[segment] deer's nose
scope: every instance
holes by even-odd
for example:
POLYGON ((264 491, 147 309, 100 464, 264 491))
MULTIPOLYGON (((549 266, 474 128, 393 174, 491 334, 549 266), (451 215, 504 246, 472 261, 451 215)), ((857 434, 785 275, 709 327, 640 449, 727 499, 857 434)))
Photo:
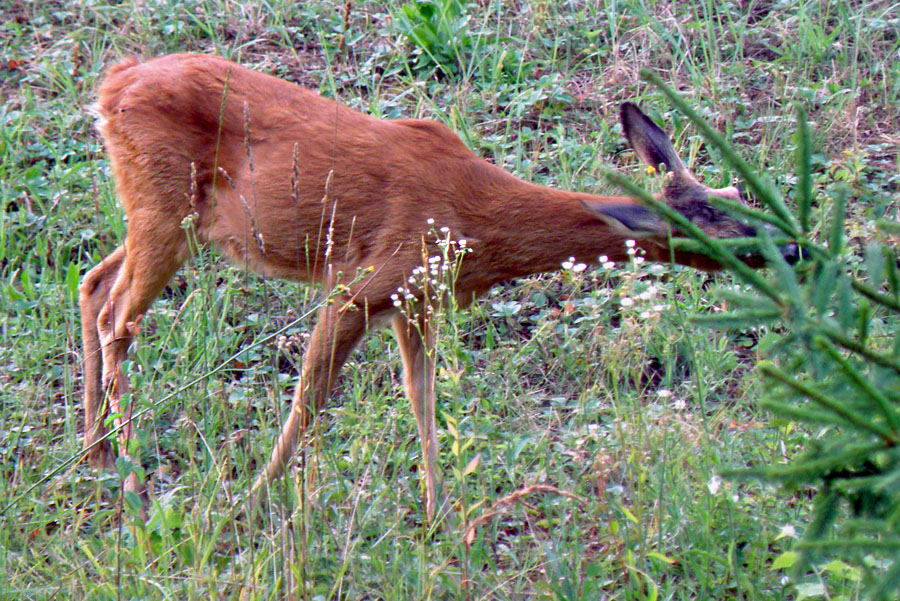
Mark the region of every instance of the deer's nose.
POLYGON ((802 251, 800 246, 795 241, 790 243, 778 246, 783 258, 787 263, 792 265, 798 262, 802 256, 802 251))

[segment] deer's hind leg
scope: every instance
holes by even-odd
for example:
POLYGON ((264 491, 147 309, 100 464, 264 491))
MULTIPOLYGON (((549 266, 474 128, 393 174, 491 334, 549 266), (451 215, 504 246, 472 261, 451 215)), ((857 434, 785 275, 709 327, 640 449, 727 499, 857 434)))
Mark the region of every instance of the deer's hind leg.
POLYGON ((98 317, 107 299, 125 256, 125 246, 120 246, 85 275, 79 288, 83 347, 84 417, 84 448, 91 466, 97 469, 114 467, 115 460, 110 442, 104 438, 107 432, 104 422, 108 413, 104 393, 102 374, 103 367, 98 325, 98 317))
MULTIPOLYGON (((103 420, 97 411, 108 401, 107 411, 116 416, 114 422, 118 432, 119 456, 131 457, 131 442, 135 437, 131 420, 133 406, 122 407, 120 401, 129 390, 129 384, 121 366, 144 313, 188 256, 187 238, 179 223, 166 214, 166 220, 157 219, 145 224, 139 214, 129 222, 129 231, 124 245, 118 249, 103 263, 89 272, 82 285, 82 317, 85 334, 86 418, 91 419, 86 424, 86 443, 94 444, 104 433, 103 420), (99 368, 97 357, 98 346, 100 355, 99 368)), ((132 473, 125 482, 125 489, 144 494, 144 484, 132 473)), ((114 464, 114 459, 107 446, 94 460, 107 465, 114 464)))

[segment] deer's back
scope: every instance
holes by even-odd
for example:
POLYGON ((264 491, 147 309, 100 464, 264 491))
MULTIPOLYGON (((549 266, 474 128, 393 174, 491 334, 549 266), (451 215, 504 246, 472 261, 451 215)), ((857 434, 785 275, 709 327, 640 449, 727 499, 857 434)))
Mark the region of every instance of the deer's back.
POLYGON ((218 57, 178 54, 141 62, 131 59, 111 67, 99 88, 97 110, 101 117, 101 129, 117 181, 121 200, 129 216, 141 210, 154 210, 179 221, 192 212, 198 213, 200 236, 213 241, 227 253, 258 271, 298 279, 319 277, 298 265, 298 245, 303 249, 305 263, 316 263, 324 243, 321 218, 332 225, 334 246, 343 249, 344 259, 353 265, 395 250, 402 242, 418 239, 428 217, 453 227, 461 197, 469 196, 471 167, 489 167, 468 150, 450 130, 435 122, 419 120, 385 121, 360 113, 285 80, 259 73, 218 57))

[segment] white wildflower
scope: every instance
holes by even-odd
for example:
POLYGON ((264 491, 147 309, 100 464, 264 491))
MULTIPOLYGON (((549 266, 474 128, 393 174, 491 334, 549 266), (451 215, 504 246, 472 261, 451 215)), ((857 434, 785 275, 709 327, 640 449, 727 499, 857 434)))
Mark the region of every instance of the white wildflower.
POLYGON ((781 529, 777 539, 788 537, 791 538, 796 538, 796 530, 794 526, 790 524, 785 524, 781 529))

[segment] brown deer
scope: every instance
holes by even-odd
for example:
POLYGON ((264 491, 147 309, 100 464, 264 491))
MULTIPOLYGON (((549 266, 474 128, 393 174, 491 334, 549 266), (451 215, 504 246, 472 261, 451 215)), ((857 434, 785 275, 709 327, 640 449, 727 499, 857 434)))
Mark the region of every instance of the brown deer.
MULTIPOLYGON (((635 238, 649 260, 670 260, 666 223, 632 199, 556 190, 522 181, 474 154, 444 124, 418 119, 382 120, 357 112, 295 84, 242 67, 220 57, 180 54, 140 62, 132 58, 110 68, 101 84, 95 110, 129 226, 125 242, 84 276, 80 291, 84 348, 85 450, 92 466, 112 466, 115 460, 104 417, 116 413, 120 455, 128 455, 133 434, 129 408, 123 416, 118 400, 129 388, 121 366, 142 316, 191 253, 185 219, 189 219, 198 241, 212 244, 237 263, 262 275, 322 283, 334 296, 319 312, 290 410, 267 467, 254 486, 255 491, 280 475, 317 411, 324 405, 337 373, 367 329, 391 321, 403 360, 405 388, 415 412, 424 460, 427 518, 433 520, 436 503, 436 461, 434 334, 425 309, 401 314, 395 305, 397 291, 423 262, 423 247, 434 249, 434 228, 447 228, 451 239, 466 239, 468 248, 456 274, 455 299, 464 306, 502 280, 558 269, 568 257, 590 264, 603 254, 616 261, 626 258, 625 239, 635 238)), ((705 201, 710 194, 739 200, 736 188, 711 189, 699 183, 678 157, 666 134, 633 104, 622 105, 621 118, 627 140, 646 163, 667 168, 666 202, 715 237, 753 236, 754 229, 724 215, 705 201)), ((702 255, 674 252, 677 262, 709 270, 719 267, 702 255)), ((421 309, 429 301, 425 289, 412 287, 412 303, 421 309)), ((131 473, 125 489, 144 493, 144 485, 131 473)))

